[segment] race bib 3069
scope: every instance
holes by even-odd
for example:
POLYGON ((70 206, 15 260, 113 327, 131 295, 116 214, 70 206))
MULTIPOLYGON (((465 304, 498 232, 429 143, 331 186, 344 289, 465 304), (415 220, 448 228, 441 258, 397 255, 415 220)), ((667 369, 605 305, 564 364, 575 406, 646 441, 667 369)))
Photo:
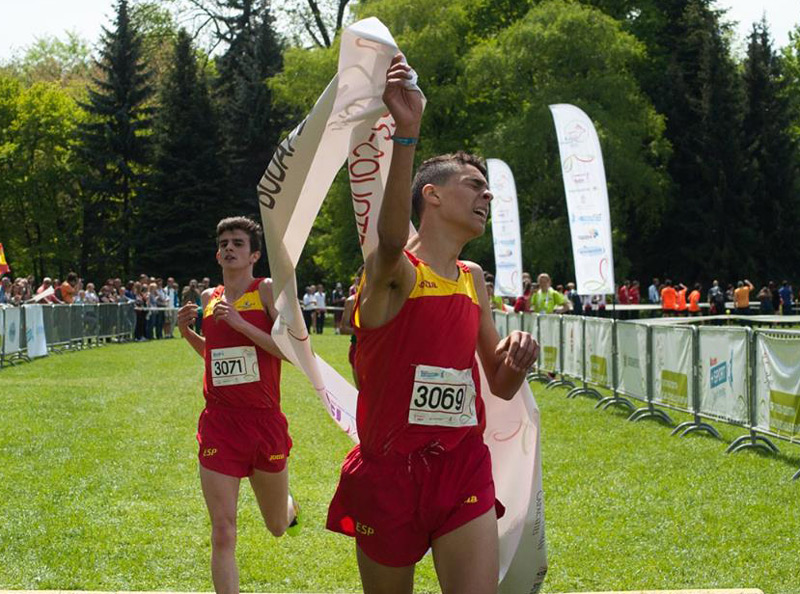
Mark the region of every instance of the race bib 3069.
POLYGON ((410 424, 452 427, 472 426, 477 425, 476 402, 476 392, 471 369, 461 370, 422 365, 417 365, 415 375, 415 379, 410 403, 408 420, 410 424))

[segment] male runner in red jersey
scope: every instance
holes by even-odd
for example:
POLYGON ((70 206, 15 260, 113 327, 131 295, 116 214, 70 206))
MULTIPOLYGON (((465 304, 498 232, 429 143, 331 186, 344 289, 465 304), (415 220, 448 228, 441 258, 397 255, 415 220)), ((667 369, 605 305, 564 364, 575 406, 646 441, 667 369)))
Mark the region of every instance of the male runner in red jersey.
POLYGON ((268 530, 276 537, 299 529, 297 507, 289 495, 287 460, 292 445, 286 418, 280 408, 280 372, 282 355, 269 334, 277 315, 269 279, 253 277, 253 267, 260 257, 261 229, 257 223, 243 216, 222 219, 217 226, 217 259, 223 272, 223 285, 204 290, 201 296, 203 315, 203 337, 192 330, 196 314, 196 303, 187 303, 178 311, 178 324, 182 335, 205 361, 204 390, 206 406, 199 419, 197 437, 199 444, 200 479, 212 526, 212 544, 211 567, 215 590, 218 594, 239 593, 238 572, 235 557, 237 505, 240 479, 248 477, 268 530))
POLYGON ((475 352, 477 348, 492 393, 508 400, 515 395, 537 355, 538 346, 529 334, 516 331, 501 341, 493 324, 483 273, 478 265, 457 260, 465 244, 484 232, 491 198, 481 160, 464 153, 437 157, 422 164, 412 184, 413 157, 423 109, 420 94, 407 88, 411 70, 399 54, 391 61, 383 99, 396 123, 395 145, 378 223, 379 246, 367 259, 354 311, 354 326, 358 341, 356 366, 360 387, 357 409, 357 425, 360 441, 343 463, 339 486, 329 509, 327 528, 356 538, 358 564, 365 593, 412 593, 414 566, 431 546, 438 578, 444 594, 496 593, 499 573, 497 515, 490 454, 482 439, 485 419, 475 352), (411 247, 407 245, 412 203, 420 216, 419 234, 411 247))

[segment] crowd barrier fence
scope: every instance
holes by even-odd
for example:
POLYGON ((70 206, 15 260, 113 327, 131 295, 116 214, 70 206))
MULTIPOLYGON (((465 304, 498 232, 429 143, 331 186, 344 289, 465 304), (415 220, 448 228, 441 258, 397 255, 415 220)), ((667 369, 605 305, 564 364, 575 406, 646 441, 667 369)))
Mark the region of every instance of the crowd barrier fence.
MULTIPOLYGON (((725 451, 729 453, 751 448, 777 454, 776 439, 800 444, 800 331, 728 326, 697 326, 679 322, 669 325, 570 315, 494 312, 494 322, 502 337, 515 329, 525 329, 536 337, 540 346, 540 357, 528 379, 546 382, 546 390, 561 386, 571 387, 566 397, 587 395, 597 399, 596 407, 623 406, 632 411, 627 420, 636 421, 652 418, 671 426, 675 425, 667 410, 691 414, 692 419, 675 426, 671 434, 683 436, 702 431, 720 439, 719 433, 712 423, 723 423, 743 428, 748 432, 734 440, 725 451), (611 392, 611 396, 602 396, 601 388, 611 392), (642 403, 637 409, 632 400, 642 403)), ((800 469, 791 478, 800 478, 800 469)))
POLYGON ((27 304, 21 307, 0 307, 0 367, 29 361, 37 357, 96 347, 108 341, 122 342, 133 339, 136 318, 134 303, 103 303, 99 304, 27 304))

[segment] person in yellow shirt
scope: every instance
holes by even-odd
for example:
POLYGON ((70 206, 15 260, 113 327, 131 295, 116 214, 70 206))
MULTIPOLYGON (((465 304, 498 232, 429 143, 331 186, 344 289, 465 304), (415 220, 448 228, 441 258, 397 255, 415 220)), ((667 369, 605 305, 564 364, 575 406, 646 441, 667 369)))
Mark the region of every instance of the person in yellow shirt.
POLYGON ((734 299, 735 311, 737 315, 749 315, 750 292, 754 289, 754 285, 749 280, 745 279, 744 281, 738 281, 737 287, 734 291, 734 299))
POLYGON ((552 284, 550 276, 546 273, 542 273, 537 277, 538 289, 532 296, 531 301, 531 309, 538 313, 556 313, 561 314, 571 312, 571 302, 564 294, 552 288, 552 284))

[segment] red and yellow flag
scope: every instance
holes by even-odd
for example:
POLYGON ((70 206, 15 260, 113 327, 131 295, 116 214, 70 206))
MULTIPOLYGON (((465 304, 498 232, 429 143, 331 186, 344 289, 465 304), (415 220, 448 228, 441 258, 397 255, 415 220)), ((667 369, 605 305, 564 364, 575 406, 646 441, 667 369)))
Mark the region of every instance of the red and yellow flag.
POLYGON ((10 268, 6 260, 2 243, 0 243, 0 275, 6 274, 6 273, 10 272, 10 268))

